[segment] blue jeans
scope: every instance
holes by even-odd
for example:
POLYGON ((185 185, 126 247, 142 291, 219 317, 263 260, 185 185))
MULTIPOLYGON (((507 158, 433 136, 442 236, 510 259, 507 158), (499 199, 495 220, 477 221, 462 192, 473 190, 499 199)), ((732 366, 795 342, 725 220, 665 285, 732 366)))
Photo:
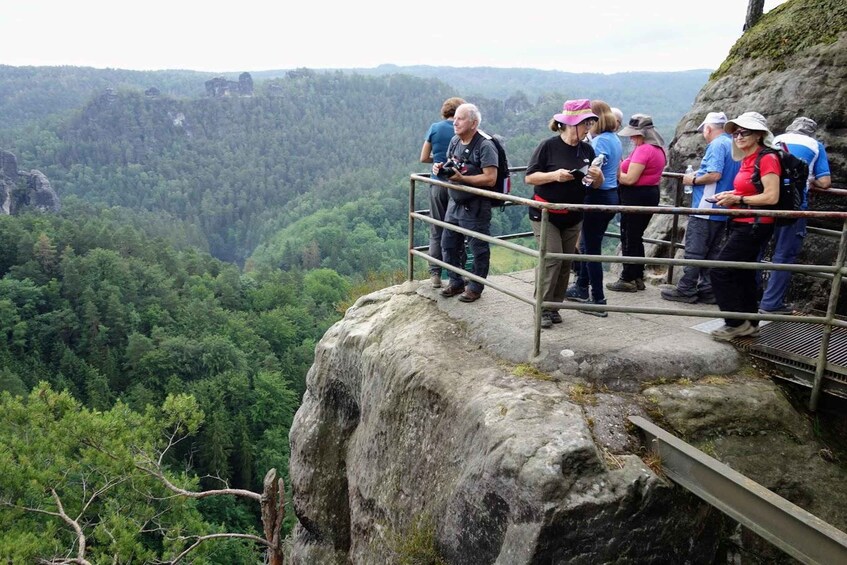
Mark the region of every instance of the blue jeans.
MULTIPOLYGON (((690 216, 687 225, 684 244, 684 259, 715 260, 719 254, 727 226, 726 221, 718 221, 690 216)), ((710 276, 710 269, 692 266, 685 266, 684 273, 676 286, 679 293, 688 296, 695 296, 699 294, 703 296, 708 296, 713 294, 710 276)))
MULTIPOLYGON (((486 199, 478 199, 466 204, 457 204, 452 199, 449 203, 445 218, 446 222, 486 235, 490 235, 491 211, 490 201, 486 199)), ((445 228, 442 235, 442 254, 445 262, 453 266, 463 268, 464 249, 465 235, 445 228)), ((478 277, 486 278, 489 270, 490 252, 489 243, 473 237, 468 236, 468 245, 473 256, 473 264, 471 272, 478 277)), ((450 287, 460 288, 465 286, 462 276, 452 271, 448 271, 450 287)), ((479 293, 483 291, 484 286, 476 281, 470 281, 467 286, 469 290, 479 293)))
MULTIPOLYGON (((721 311, 753 313, 758 311, 756 270, 721 267, 711 269, 711 280, 716 300, 721 311)), ((717 258, 721 261, 750 262, 757 261, 762 248, 769 240, 773 232, 773 224, 755 224, 729 221, 727 238, 717 258)), ((740 326, 745 320, 733 319, 725 319, 725 325, 732 327, 740 326)))
MULTIPOLYGON (((614 217, 615 212, 584 212, 582 230, 580 235, 579 252, 588 255, 601 255, 603 238, 609 223, 614 217)), ((592 297, 596 303, 605 299, 603 287, 603 263, 582 261, 575 262, 577 275, 577 286, 588 289, 590 283, 592 297)), ((589 190, 586 196, 585 204, 608 205, 618 205, 620 201, 617 188, 607 190, 589 190)))
MULTIPOLYGON (((430 217, 437 220, 444 221, 446 210, 449 200, 448 189, 440 186, 430 185, 430 217)), ((442 255, 441 242, 443 229, 440 226, 430 225, 430 236, 428 254, 435 259, 442 260, 442 255)), ((441 276, 442 268, 434 264, 430 264, 429 269, 430 275, 434 275, 441 276)), ((437 178, 434 174, 430 178, 437 178)))
MULTIPOLYGON (((805 218, 799 218, 793 224, 776 227, 774 231, 774 249, 772 259, 772 263, 794 264, 801 249, 806 235, 806 222, 805 218)), ((760 305, 761 309, 771 311, 780 309, 785 306, 784 301, 791 278, 792 273, 787 271, 769 271, 769 276, 760 305)))

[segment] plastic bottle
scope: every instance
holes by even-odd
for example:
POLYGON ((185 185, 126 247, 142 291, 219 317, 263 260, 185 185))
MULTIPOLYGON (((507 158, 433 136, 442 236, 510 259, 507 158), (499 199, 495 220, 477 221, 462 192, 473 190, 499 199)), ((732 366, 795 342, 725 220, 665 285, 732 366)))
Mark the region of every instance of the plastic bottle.
MULTIPOLYGON (((684 194, 692 194, 693 192, 693 185, 687 184, 683 185, 683 190, 684 194)), ((694 171, 693 167, 689 164, 686 169, 685 174, 687 175, 691 175, 695 172, 694 171)))
MULTIPOLYGON (((589 166, 596 167, 602 167, 605 161, 605 155, 599 153, 594 159, 589 166)), ((589 174, 582 178, 582 182, 585 186, 589 186, 593 183, 593 179, 589 174)))

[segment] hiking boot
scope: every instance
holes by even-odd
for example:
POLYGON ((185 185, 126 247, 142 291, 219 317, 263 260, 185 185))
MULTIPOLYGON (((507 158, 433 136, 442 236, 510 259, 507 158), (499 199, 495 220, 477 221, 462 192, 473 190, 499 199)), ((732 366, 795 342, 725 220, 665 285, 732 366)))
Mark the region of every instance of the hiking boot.
POLYGON ((442 280, 439 274, 433 274, 430 278, 431 287, 436 289, 442 287, 442 280))
POLYGON ((752 326, 749 321, 745 320, 741 325, 734 327, 726 325, 710 333, 713 339, 720 341, 730 341, 733 339, 738 337, 749 336, 756 333, 757 329, 752 326))
POLYGON ((477 300, 481 297, 481 293, 473 291, 467 288, 459 297, 459 301, 467 303, 473 302, 477 300))
POLYGON ((697 297, 697 301, 702 304, 713 305, 717 303, 715 295, 712 293, 698 293, 697 297))
POLYGON ((698 299, 697 295, 687 295, 682 293, 677 289, 673 289, 671 290, 662 290, 660 294, 662 299, 670 301, 682 302, 691 304, 695 303, 698 299))
POLYGON ((606 289, 613 291, 622 292, 637 292, 637 286, 635 282, 630 282, 619 279, 612 283, 606 283, 606 289))
POLYGON ((557 311, 549 311, 551 320, 555 324, 562 323, 563 321, 561 314, 557 311))
POLYGON ((580 287, 577 283, 569 286, 566 292, 566 300, 571 301, 583 303, 589 301, 589 291, 587 287, 580 287))
POLYGON ((646 288, 643 278, 636 278, 634 282, 638 291, 644 291, 646 288))
MULTIPOLYGON (((578 310, 582 313, 604 318, 608 316, 608 312, 602 311, 596 311, 578 310)), ((587 304, 604 305, 608 304, 605 299, 599 300, 593 299, 585 303, 587 304)))
POLYGON ((540 328, 551 328, 553 324, 551 312, 546 310, 545 309, 541 314, 540 328))
POLYGON ((449 285, 441 290, 440 294, 445 297, 451 297, 462 294, 466 288, 462 287, 449 285))

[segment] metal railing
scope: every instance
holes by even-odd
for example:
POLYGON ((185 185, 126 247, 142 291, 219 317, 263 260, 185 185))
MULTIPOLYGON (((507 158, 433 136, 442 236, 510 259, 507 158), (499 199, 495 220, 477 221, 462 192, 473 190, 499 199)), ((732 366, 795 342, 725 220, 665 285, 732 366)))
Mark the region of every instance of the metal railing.
POLYGON ((841 531, 676 437, 642 417, 630 416, 629 421, 645 432, 648 448, 660 458, 662 472, 669 478, 802 563, 824 565, 847 562, 847 534, 841 531))
MULTIPOLYGON (((757 270, 776 270, 823 275, 832 280, 827 309, 824 316, 765 314, 753 314, 746 312, 720 311, 721 318, 760 321, 781 321, 824 325, 817 361, 809 408, 816 411, 827 365, 827 352, 833 327, 847 327, 847 322, 835 318, 842 280, 845 275, 845 251, 847 247, 847 213, 819 211, 786 211, 743 209, 709 209, 709 215, 788 218, 808 218, 837 220, 842 223, 842 231, 825 230, 840 237, 838 256, 834 265, 813 265, 681 259, 674 258, 675 250, 681 246, 677 240, 679 215, 704 214, 704 209, 682 207, 681 173, 664 173, 664 177, 677 180, 675 204, 671 206, 646 206, 563 204, 541 202, 517 196, 500 194, 487 190, 445 182, 423 174, 410 174, 408 260, 407 279, 414 280, 414 258, 419 257, 431 263, 501 292, 534 307, 534 322, 533 359, 541 354, 541 316, 544 309, 576 309, 586 311, 633 313, 716 318, 715 310, 623 306, 544 301, 542 292, 533 297, 524 296, 495 281, 481 278, 466 270, 435 259, 414 245, 416 220, 464 234, 536 259, 535 288, 540 288, 544 279, 546 259, 625 264, 667 265, 670 272, 675 265, 711 268, 718 267, 757 270), (546 243, 550 212, 560 210, 661 214, 674 215, 670 241, 645 239, 645 242, 670 246, 670 257, 635 257, 548 252, 546 243), (530 237, 532 233, 490 236, 431 218, 428 210, 415 211, 416 186, 418 182, 462 191, 503 201, 507 204, 533 207, 541 211, 539 246, 537 250, 508 241, 517 237, 530 237)), ((847 195, 847 190, 829 189, 830 193, 847 195)), ((513 172, 525 171, 525 167, 514 167, 513 172)))

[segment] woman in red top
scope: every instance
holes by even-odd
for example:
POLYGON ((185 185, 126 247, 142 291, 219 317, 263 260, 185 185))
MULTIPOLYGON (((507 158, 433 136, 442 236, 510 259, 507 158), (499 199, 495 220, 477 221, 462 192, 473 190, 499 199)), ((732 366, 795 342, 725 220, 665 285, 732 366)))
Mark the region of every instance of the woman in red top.
MULTIPOLYGON (((734 159, 741 162, 741 167, 734 180, 734 190, 715 194, 718 205, 729 208, 747 207, 757 209, 774 204, 778 201, 781 170, 779 159, 775 154, 766 154, 761 157, 759 167, 763 191, 759 192, 752 181, 756 160, 764 147, 773 147, 773 136, 768 128, 766 119, 757 112, 747 112, 726 123, 725 131, 733 137, 732 155, 734 159)), ((723 261, 756 262, 761 250, 771 237, 774 227, 774 217, 741 217, 735 216, 729 220, 727 238, 716 260, 723 261)), ((714 268, 710 275, 717 303, 721 311, 758 313, 756 271, 748 269, 714 268)), ((742 336, 754 336, 758 334, 758 325, 747 320, 725 319, 725 326, 711 333, 714 339, 725 341, 742 336)))

